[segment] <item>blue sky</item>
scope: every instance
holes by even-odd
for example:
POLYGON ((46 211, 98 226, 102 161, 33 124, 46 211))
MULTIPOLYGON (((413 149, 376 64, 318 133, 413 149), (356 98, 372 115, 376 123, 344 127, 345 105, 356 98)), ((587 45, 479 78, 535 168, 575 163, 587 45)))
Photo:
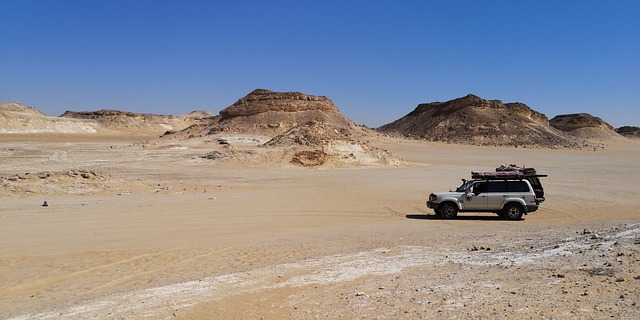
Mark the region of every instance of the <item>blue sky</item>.
POLYGON ((640 124, 640 0, 517 1, 357 1, 353 0, 295 1, 224 1, 0 0, 0 101, 17 101, 37 108, 48 115, 61 115, 65 110, 88 111, 106 108, 148 113, 183 114, 200 108, 216 113, 258 87, 278 91, 296 91, 329 97, 346 116, 358 123, 374 127, 396 120, 413 110, 419 103, 449 100, 472 93, 487 99, 499 99, 505 102, 522 102, 550 117, 560 114, 586 112, 602 118, 614 126, 640 124))

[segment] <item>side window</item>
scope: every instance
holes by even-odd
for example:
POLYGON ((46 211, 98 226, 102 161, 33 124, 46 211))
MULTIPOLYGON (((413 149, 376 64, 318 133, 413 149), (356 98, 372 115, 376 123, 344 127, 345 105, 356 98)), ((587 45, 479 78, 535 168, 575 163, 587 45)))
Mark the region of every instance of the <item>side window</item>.
POLYGON ((528 185, 523 181, 508 181, 507 184, 507 188, 509 192, 528 192, 530 191, 528 185))
POLYGON ((487 184, 487 192, 494 193, 499 193, 507 191, 505 189, 504 182, 502 181, 493 181, 487 184))
POLYGON ((483 182, 479 182, 479 183, 474 184, 473 189, 473 193, 476 194, 482 193, 486 192, 487 187, 487 183, 483 182))

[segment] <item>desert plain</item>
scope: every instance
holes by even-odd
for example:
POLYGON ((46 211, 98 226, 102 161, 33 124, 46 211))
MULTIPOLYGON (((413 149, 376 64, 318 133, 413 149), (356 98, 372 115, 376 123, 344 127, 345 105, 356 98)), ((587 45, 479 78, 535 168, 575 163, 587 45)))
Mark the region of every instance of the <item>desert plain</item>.
POLYGON ((367 142, 402 159, 396 165, 311 168, 265 161, 214 161, 200 155, 232 145, 236 150, 254 149, 261 141, 241 136, 226 136, 224 146, 214 139, 176 140, 134 135, 64 134, 0 135, 0 200, 0 319, 441 319, 640 319, 640 143, 635 140, 610 142, 604 149, 588 150, 470 146, 376 136, 367 142), (454 188, 473 170, 492 170, 504 162, 533 167, 549 176, 543 179, 547 201, 520 221, 505 221, 490 213, 462 213, 454 220, 439 219, 424 204, 429 193, 454 188))

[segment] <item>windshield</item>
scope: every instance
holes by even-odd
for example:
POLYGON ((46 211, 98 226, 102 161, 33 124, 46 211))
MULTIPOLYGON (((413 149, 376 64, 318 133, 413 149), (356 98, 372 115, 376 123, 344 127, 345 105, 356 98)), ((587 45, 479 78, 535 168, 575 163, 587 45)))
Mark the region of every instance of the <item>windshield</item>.
POLYGON ((456 189, 456 192, 465 192, 466 189, 470 186, 473 181, 469 180, 471 181, 463 181, 463 184, 456 189))

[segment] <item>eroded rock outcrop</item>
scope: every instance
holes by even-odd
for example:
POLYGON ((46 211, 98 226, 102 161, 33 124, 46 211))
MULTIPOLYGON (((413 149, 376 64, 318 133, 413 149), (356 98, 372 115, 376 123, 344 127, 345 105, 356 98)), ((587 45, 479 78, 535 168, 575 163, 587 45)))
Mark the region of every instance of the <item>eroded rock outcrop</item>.
POLYGON ((532 109, 523 103, 504 103, 499 100, 487 100, 471 94, 464 97, 444 102, 436 102, 420 104, 411 112, 405 116, 391 123, 382 126, 377 129, 386 133, 410 138, 461 144, 500 146, 542 147, 546 148, 567 147, 577 148, 590 147, 590 143, 576 139, 550 126, 545 115, 532 109))
POLYGON ((317 122, 326 123, 339 128, 350 128, 355 130, 359 127, 350 120, 343 116, 331 100, 323 96, 317 96, 309 95, 298 92, 278 92, 262 89, 256 89, 230 106, 220 111, 219 115, 210 119, 207 123, 191 127, 176 135, 180 137, 201 137, 221 133, 231 133, 261 135, 269 138, 295 127, 310 122, 317 122))
POLYGON ((299 165, 306 167, 331 167, 385 165, 398 165, 402 162, 387 151, 368 146, 363 137, 377 134, 371 130, 360 126, 343 116, 330 99, 322 96, 316 96, 295 92, 275 92, 263 89, 256 89, 227 108, 221 111, 219 116, 210 119, 208 123, 193 126, 171 135, 175 138, 205 138, 211 136, 217 136, 225 141, 222 148, 208 153, 202 157, 211 160, 223 160, 244 161, 252 163, 275 163, 299 165), (253 143, 254 149, 248 149, 247 145, 253 143))
POLYGON ((640 127, 634 126, 624 126, 619 128, 615 129, 616 132, 621 135, 627 138, 636 139, 640 139, 640 127))
POLYGON ((613 128, 611 125, 599 118, 587 113, 578 113, 574 114, 568 114, 558 115, 551 119, 549 122, 551 126, 578 138, 593 140, 617 140, 624 139, 613 128))

